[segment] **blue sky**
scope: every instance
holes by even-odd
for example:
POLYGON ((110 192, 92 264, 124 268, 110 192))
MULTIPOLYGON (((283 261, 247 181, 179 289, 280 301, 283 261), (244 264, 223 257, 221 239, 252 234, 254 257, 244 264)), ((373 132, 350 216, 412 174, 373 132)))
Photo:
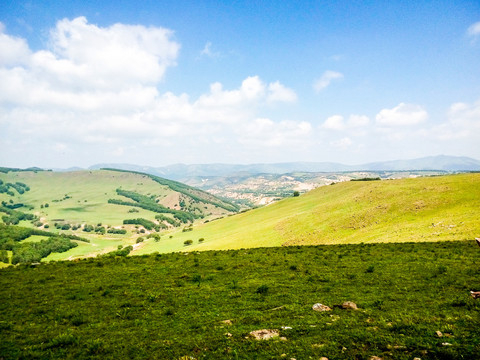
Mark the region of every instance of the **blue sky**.
POLYGON ((62 1, 2 1, 0 8, 0 165, 16 167, 38 166, 53 167, 88 166, 98 162, 131 163, 158 166, 176 163, 247 163, 301 161, 330 161, 351 164, 443 154, 480 158, 480 5, 479 1, 221 1, 62 1))

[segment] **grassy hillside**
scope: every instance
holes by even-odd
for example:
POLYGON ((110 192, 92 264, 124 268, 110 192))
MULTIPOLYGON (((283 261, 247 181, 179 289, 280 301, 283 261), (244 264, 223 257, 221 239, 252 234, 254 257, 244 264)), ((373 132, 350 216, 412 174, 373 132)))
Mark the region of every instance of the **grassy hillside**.
POLYGON ((137 238, 155 230, 148 229, 144 234, 145 228, 136 224, 124 225, 124 220, 135 219, 145 219, 157 226, 158 230, 175 226, 183 226, 196 219, 211 219, 228 214, 235 210, 233 206, 211 195, 181 184, 145 174, 110 170, 98 170, 96 171, 80 171, 59 173, 46 171, 16 171, 0 172, 0 186, 4 187, 0 195, 2 206, 0 215, 7 216, 5 211, 18 211, 34 215, 37 219, 20 221, 19 225, 39 228, 58 233, 74 234, 91 239, 91 244, 84 243, 64 254, 52 254, 49 259, 69 258, 92 255, 116 249, 120 245, 134 245, 137 238), (113 228, 124 229, 127 234, 116 234, 108 233, 113 228), (84 231, 86 226, 93 227, 89 232, 84 231), (62 229, 63 226, 71 227, 62 229))
POLYGON ((192 232, 177 232, 157 243, 148 242, 134 252, 140 254, 158 251, 229 249, 265 246, 354 243, 432 241, 472 239, 480 234, 480 173, 383 181, 364 181, 346 182, 319 188, 301 196, 283 200, 271 205, 205 224, 195 226, 192 232), (185 247, 183 242, 190 239, 194 244, 185 247), (202 237, 204 242, 198 242, 202 237))
POLYGON ((89 259, 36 266, 21 265, 0 270, 0 358, 6 359, 318 359, 324 356, 330 359, 370 359, 373 355, 385 359, 480 359, 480 301, 470 298, 469 290, 479 290, 480 267, 478 261, 480 251, 474 241, 453 242, 285 247, 182 254, 160 254, 141 257, 120 257, 89 259), (264 329, 276 330, 279 335, 276 339, 257 341, 248 336, 250 332, 264 329), (355 302, 360 310, 345 310, 333 307, 347 301, 355 302), (314 303, 329 305, 333 311, 319 312, 311 310, 314 303))

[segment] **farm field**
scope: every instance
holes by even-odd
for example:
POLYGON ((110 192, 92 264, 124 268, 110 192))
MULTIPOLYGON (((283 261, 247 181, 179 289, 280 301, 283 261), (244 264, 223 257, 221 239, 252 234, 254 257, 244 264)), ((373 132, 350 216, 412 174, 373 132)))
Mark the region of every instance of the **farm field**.
POLYGON ((99 359, 253 359, 304 359, 326 357, 330 359, 368 359, 375 356, 385 359, 476 359, 480 357, 480 301, 470 297, 470 290, 480 290, 479 249, 473 240, 452 242, 302 246, 163 254, 127 257, 105 257, 33 266, 21 265, 0 270, 0 327, 2 335, 0 358, 99 359), (250 332, 267 329, 279 335, 271 340, 254 340, 250 332), (336 306, 348 301, 355 303, 359 310, 346 310, 336 306), (332 311, 318 312, 311 307, 317 303, 328 305, 332 311))
POLYGON ((351 181, 318 188, 298 197, 292 197, 267 206, 204 224, 196 224, 191 232, 178 231, 162 238, 161 242, 147 242, 133 253, 143 254, 155 251, 162 252, 246 248, 264 246, 330 244, 349 243, 404 242, 457 240, 473 239, 480 235, 480 173, 409 179, 377 181, 351 181), (192 239, 192 245, 185 247, 184 242, 192 239))

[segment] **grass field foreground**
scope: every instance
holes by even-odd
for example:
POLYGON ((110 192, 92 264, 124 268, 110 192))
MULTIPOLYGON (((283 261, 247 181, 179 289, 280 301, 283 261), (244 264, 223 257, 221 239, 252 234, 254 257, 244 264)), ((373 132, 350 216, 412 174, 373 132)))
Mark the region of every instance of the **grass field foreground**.
POLYGON ((270 359, 291 358, 368 359, 373 356, 389 359, 480 359, 480 300, 471 299, 469 290, 480 290, 480 251, 474 241, 455 242, 302 246, 207 252, 156 254, 145 256, 88 259, 34 266, 22 265, 0 270, 0 333, 0 359, 36 358, 63 359, 181 359, 270 359), (250 332, 264 329, 277 330, 279 337, 258 342, 249 336, 250 332), (358 311, 333 307, 347 301, 357 303, 358 311), (314 303, 329 305, 333 311, 317 312, 312 309, 314 303))

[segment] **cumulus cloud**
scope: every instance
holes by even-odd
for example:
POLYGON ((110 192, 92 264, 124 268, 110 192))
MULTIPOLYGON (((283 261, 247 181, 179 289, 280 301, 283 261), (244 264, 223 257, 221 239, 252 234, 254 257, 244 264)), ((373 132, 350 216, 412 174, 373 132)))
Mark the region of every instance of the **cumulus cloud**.
POLYGON ((79 17, 72 20, 66 19, 60 20, 50 34, 50 42, 51 52, 40 52, 36 54, 38 66, 48 69, 55 74, 60 67, 65 75, 81 75, 83 81, 87 80, 93 86, 111 87, 124 86, 133 83, 152 84, 161 80, 167 68, 174 65, 180 48, 179 44, 173 40, 173 31, 158 27, 147 27, 140 25, 133 25, 115 24, 106 28, 101 28, 88 22, 85 17, 79 17))
POLYGON ((343 130, 345 127, 344 119, 343 116, 339 115, 334 115, 329 117, 328 117, 323 124, 322 127, 326 129, 333 130, 343 130))
POLYGON ((447 115, 447 121, 433 128, 431 133, 440 140, 463 139, 470 138, 478 142, 478 135, 480 132, 480 99, 471 104, 459 102, 452 104, 449 108, 447 115))
POLYGON ((329 86, 331 82, 335 80, 341 79, 345 76, 342 73, 334 71, 329 70, 324 72, 322 76, 314 82, 313 87, 316 92, 319 92, 323 90, 329 86))
POLYGON ((268 89, 269 93, 267 99, 268 102, 295 102, 297 99, 297 95, 293 90, 286 87, 277 81, 273 83, 269 84, 268 89))
POLYGON ((290 145, 301 144, 310 135, 312 128, 310 123, 302 121, 291 121, 287 120, 278 122, 275 122, 267 118, 258 118, 253 121, 248 123, 241 131, 240 143, 258 145, 265 145, 270 147, 290 145))
POLYGON ((168 68, 174 66, 181 46, 174 40, 172 31, 164 28, 115 24, 106 28, 91 24, 83 16, 72 20, 62 19, 50 33, 49 48, 33 52, 25 40, 8 35, 0 26, 0 141, 3 145, 15 140, 33 148, 46 142, 53 144, 64 144, 65 148, 51 147, 52 151, 74 152, 74 148, 127 156, 145 146, 169 147, 169 153, 197 147, 201 144, 221 144, 244 141, 270 147, 287 143, 299 143, 310 134, 311 127, 309 123, 298 121, 274 121, 258 115, 263 106, 276 102, 292 103, 297 99, 296 93, 278 81, 268 83, 256 76, 246 77, 237 88, 225 89, 220 82, 212 83, 209 90, 194 99, 187 94, 159 93, 157 86, 163 79, 168 68), (139 145, 135 150, 131 143, 139 145), (261 136, 260 130, 267 132, 261 136))
POLYGON ((467 30, 467 35, 472 38, 472 41, 475 41, 480 35, 480 21, 471 25, 467 30))
POLYGON ((420 123, 424 121, 428 118, 428 112, 418 105, 401 103, 395 107, 391 109, 382 109, 376 116, 376 120, 377 124, 385 126, 400 126, 415 125, 420 123))
POLYGON ((364 115, 351 114, 346 121, 343 116, 339 115, 335 115, 328 117, 322 125, 324 129, 341 131, 340 130, 358 129, 359 128, 365 127, 369 125, 370 121, 368 117, 364 115))
POLYGON ((9 66, 21 64, 25 64, 28 60, 30 56, 30 51, 28 46, 25 40, 17 37, 10 36, 4 33, 5 29, 4 25, 0 21, 0 66, 9 66))
POLYGON ((348 120, 348 126, 354 128, 358 128, 367 126, 370 122, 370 120, 367 116, 363 115, 351 114, 348 120))

